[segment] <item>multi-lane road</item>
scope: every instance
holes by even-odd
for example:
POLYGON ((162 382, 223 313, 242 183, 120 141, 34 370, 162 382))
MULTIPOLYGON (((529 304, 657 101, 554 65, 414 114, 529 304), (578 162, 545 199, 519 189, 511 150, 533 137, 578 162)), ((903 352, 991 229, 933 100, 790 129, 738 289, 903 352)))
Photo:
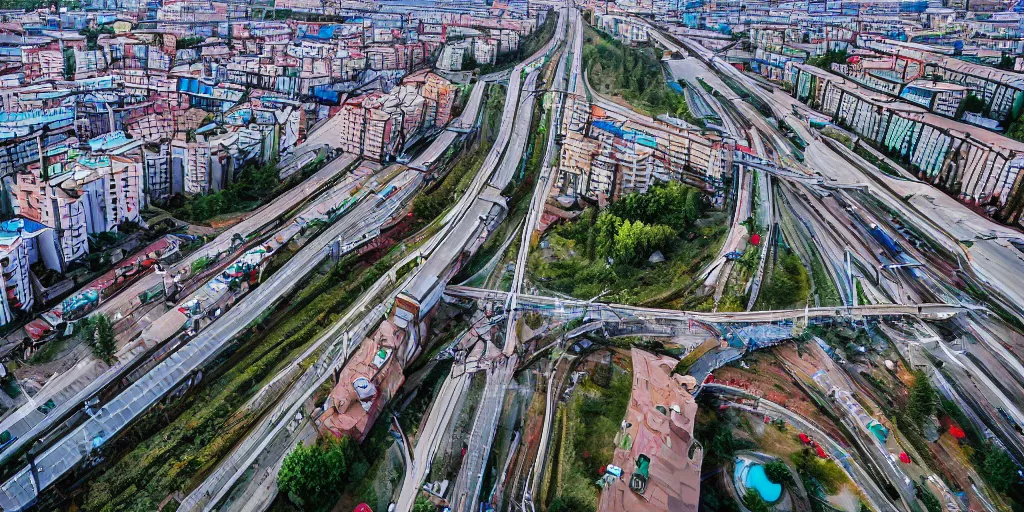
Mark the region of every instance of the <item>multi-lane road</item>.
MULTIPOLYGON (((88 457, 90 451, 117 434, 132 421, 203 367, 257 316, 293 291, 305 275, 325 257, 327 249, 338 240, 349 243, 357 243, 375 236, 383 225, 413 196, 423 182, 423 173, 411 169, 402 172, 387 183, 397 188, 398 192, 383 202, 372 196, 359 203, 344 217, 307 244, 256 290, 242 298, 237 304, 194 338, 175 351, 61 438, 55 441, 32 459, 32 464, 23 468, 0 487, 0 506, 5 510, 21 510, 35 501, 39 494, 88 457)), ((112 377, 99 379, 60 406, 71 411, 112 381, 112 377)), ((480 107, 482 95, 474 92, 464 112, 465 118, 475 120, 480 107)), ((35 426, 23 439, 37 438, 53 426, 44 422, 35 426)), ((328 166, 324 173, 339 172, 335 166, 351 160, 347 158, 341 162, 328 166)), ((439 154, 445 149, 434 147, 428 150, 427 158, 439 154)), ((453 140, 447 137, 440 142, 446 146, 453 140)), ((55 409, 48 417, 59 418, 57 414, 55 409)), ((282 203, 277 206, 284 209, 287 205, 282 203)))
MULTIPOLYGON (((503 122, 496 141, 466 193, 442 220, 442 229, 418 250, 408 255, 400 262, 350 309, 346 317, 315 342, 311 350, 327 347, 323 354, 335 354, 308 370, 286 393, 274 410, 206 480, 186 498, 181 510, 210 510, 221 504, 252 463, 267 468, 267 477, 246 482, 240 492, 245 499, 226 503, 231 509, 258 510, 268 505, 276 491, 273 478, 284 455, 301 439, 302 428, 292 429, 285 428, 311 393, 343 363, 368 333, 363 329, 347 329, 348 324, 358 320, 360 326, 372 326, 379 320, 398 293, 437 279, 475 237, 481 219, 494 205, 491 200, 481 198, 488 186, 500 189, 509 182, 518 166, 528 133, 533 102, 531 94, 519 95, 521 87, 528 92, 535 88, 536 73, 530 73, 524 82, 520 70, 549 51, 553 43, 549 43, 542 51, 513 70, 503 115, 503 122), (426 260, 401 283, 395 283, 395 269, 418 257, 426 260), (379 305, 366 312, 368 306, 376 301, 379 305)), ((395 179, 409 178, 403 190, 409 195, 423 179, 417 169, 429 169, 457 137, 449 131, 439 135, 428 148, 408 165, 412 169, 395 179)), ((469 104, 458 123, 462 127, 475 124, 487 82, 480 82, 473 90, 469 104)), ((417 458, 423 456, 423 449, 414 450, 417 458)), ((411 346, 406 358, 416 349, 411 346)))

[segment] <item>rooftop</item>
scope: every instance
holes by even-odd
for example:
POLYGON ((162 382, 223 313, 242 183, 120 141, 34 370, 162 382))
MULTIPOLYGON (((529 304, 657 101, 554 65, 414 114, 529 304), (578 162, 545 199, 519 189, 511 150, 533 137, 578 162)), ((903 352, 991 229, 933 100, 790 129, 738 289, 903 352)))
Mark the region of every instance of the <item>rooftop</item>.
POLYGON ((623 469, 624 478, 612 481, 602 492, 599 504, 599 512, 627 511, 632 512, 685 512, 697 510, 699 500, 700 474, 703 452, 692 436, 698 406, 685 387, 685 377, 671 374, 677 360, 634 348, 631 352, 633 368, 633 385, 630 400, 623 425, 627 425, 618 437, 619 441, 613 457, 613 464, 623 469), (625 476, 645 472, 644 468, 638 468, 638 463, 646 458, 650 460, 646 465, 646 484, 642 495, 630 488, 630 482, 625 476))

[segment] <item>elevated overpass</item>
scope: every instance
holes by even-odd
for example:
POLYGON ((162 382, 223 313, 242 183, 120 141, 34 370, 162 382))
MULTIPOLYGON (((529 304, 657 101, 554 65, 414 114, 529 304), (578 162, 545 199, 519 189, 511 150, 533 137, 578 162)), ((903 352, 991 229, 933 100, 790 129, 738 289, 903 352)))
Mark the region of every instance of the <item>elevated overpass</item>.
MULTIPOLYGON (((923 319, 942 320, 972 309, 984 309, 979 307, 934 303, 912 305, 894 304, 878 304, 847 307, 820 307, 785 310, 718 313, 671 310, 615 304, 593 303, 577 299, 564 299, 539 295, 517 294, 518 308, 549 313, 566 319, 585 318, 594 320, 619 321, 630 319, 657 321, 692 321, 710 324, 745 324, 777 322, 802 318, 813 318, 836 317, 861 319, 874 317, 911 316, 923 319)), ((450 297, 481 301, 490 301, 504 304, 508 299, 508 292, 460 286, 448 286, 444 293, 450 297)))

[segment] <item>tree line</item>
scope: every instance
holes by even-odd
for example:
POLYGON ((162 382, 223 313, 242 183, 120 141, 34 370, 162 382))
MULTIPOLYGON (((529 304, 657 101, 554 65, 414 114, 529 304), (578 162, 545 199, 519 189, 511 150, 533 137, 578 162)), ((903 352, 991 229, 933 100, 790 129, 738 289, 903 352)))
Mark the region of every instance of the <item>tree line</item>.
POLYGON ((610 258, 616 262, 630 264, 641 263, 655 252, 668 250, 681 232, 689 228, 704 213, 704 200, 699 190, 676 182, 655 184, 646 194, 631 193, 612 203, 606 211, 598 213, 595 209, 589 208, 582 213, 578 221, 563 226, 560 230, 560 236, 577 241, 584 249, 584 255, 587 259, 610 258))
POLYGON ((228 184, 224 189, 207 194, 194 196, 186 199, 180 196, 172 199, 170 205, 176 218, 192 222, 203 222, 220 215, 249 209, 273 196, 282 183, 275 159, 261 164, 253 163, 245 165, 232 183, 228 184))

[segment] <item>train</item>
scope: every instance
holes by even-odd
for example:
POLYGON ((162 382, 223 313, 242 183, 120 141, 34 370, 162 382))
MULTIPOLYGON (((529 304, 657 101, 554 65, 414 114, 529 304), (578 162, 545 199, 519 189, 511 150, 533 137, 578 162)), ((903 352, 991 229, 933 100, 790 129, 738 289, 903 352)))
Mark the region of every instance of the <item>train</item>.
POLYGON ((872 223, 869 231, 874 238, 887 250, 892 257, 897 257, 903 253, 902 247, 876 224, 872 223))
POLYGON ((384 189, 378 193, 378 204, 382 203, 387 200, 395 194, 399 189, 396 185, 389 185, 384 189))

